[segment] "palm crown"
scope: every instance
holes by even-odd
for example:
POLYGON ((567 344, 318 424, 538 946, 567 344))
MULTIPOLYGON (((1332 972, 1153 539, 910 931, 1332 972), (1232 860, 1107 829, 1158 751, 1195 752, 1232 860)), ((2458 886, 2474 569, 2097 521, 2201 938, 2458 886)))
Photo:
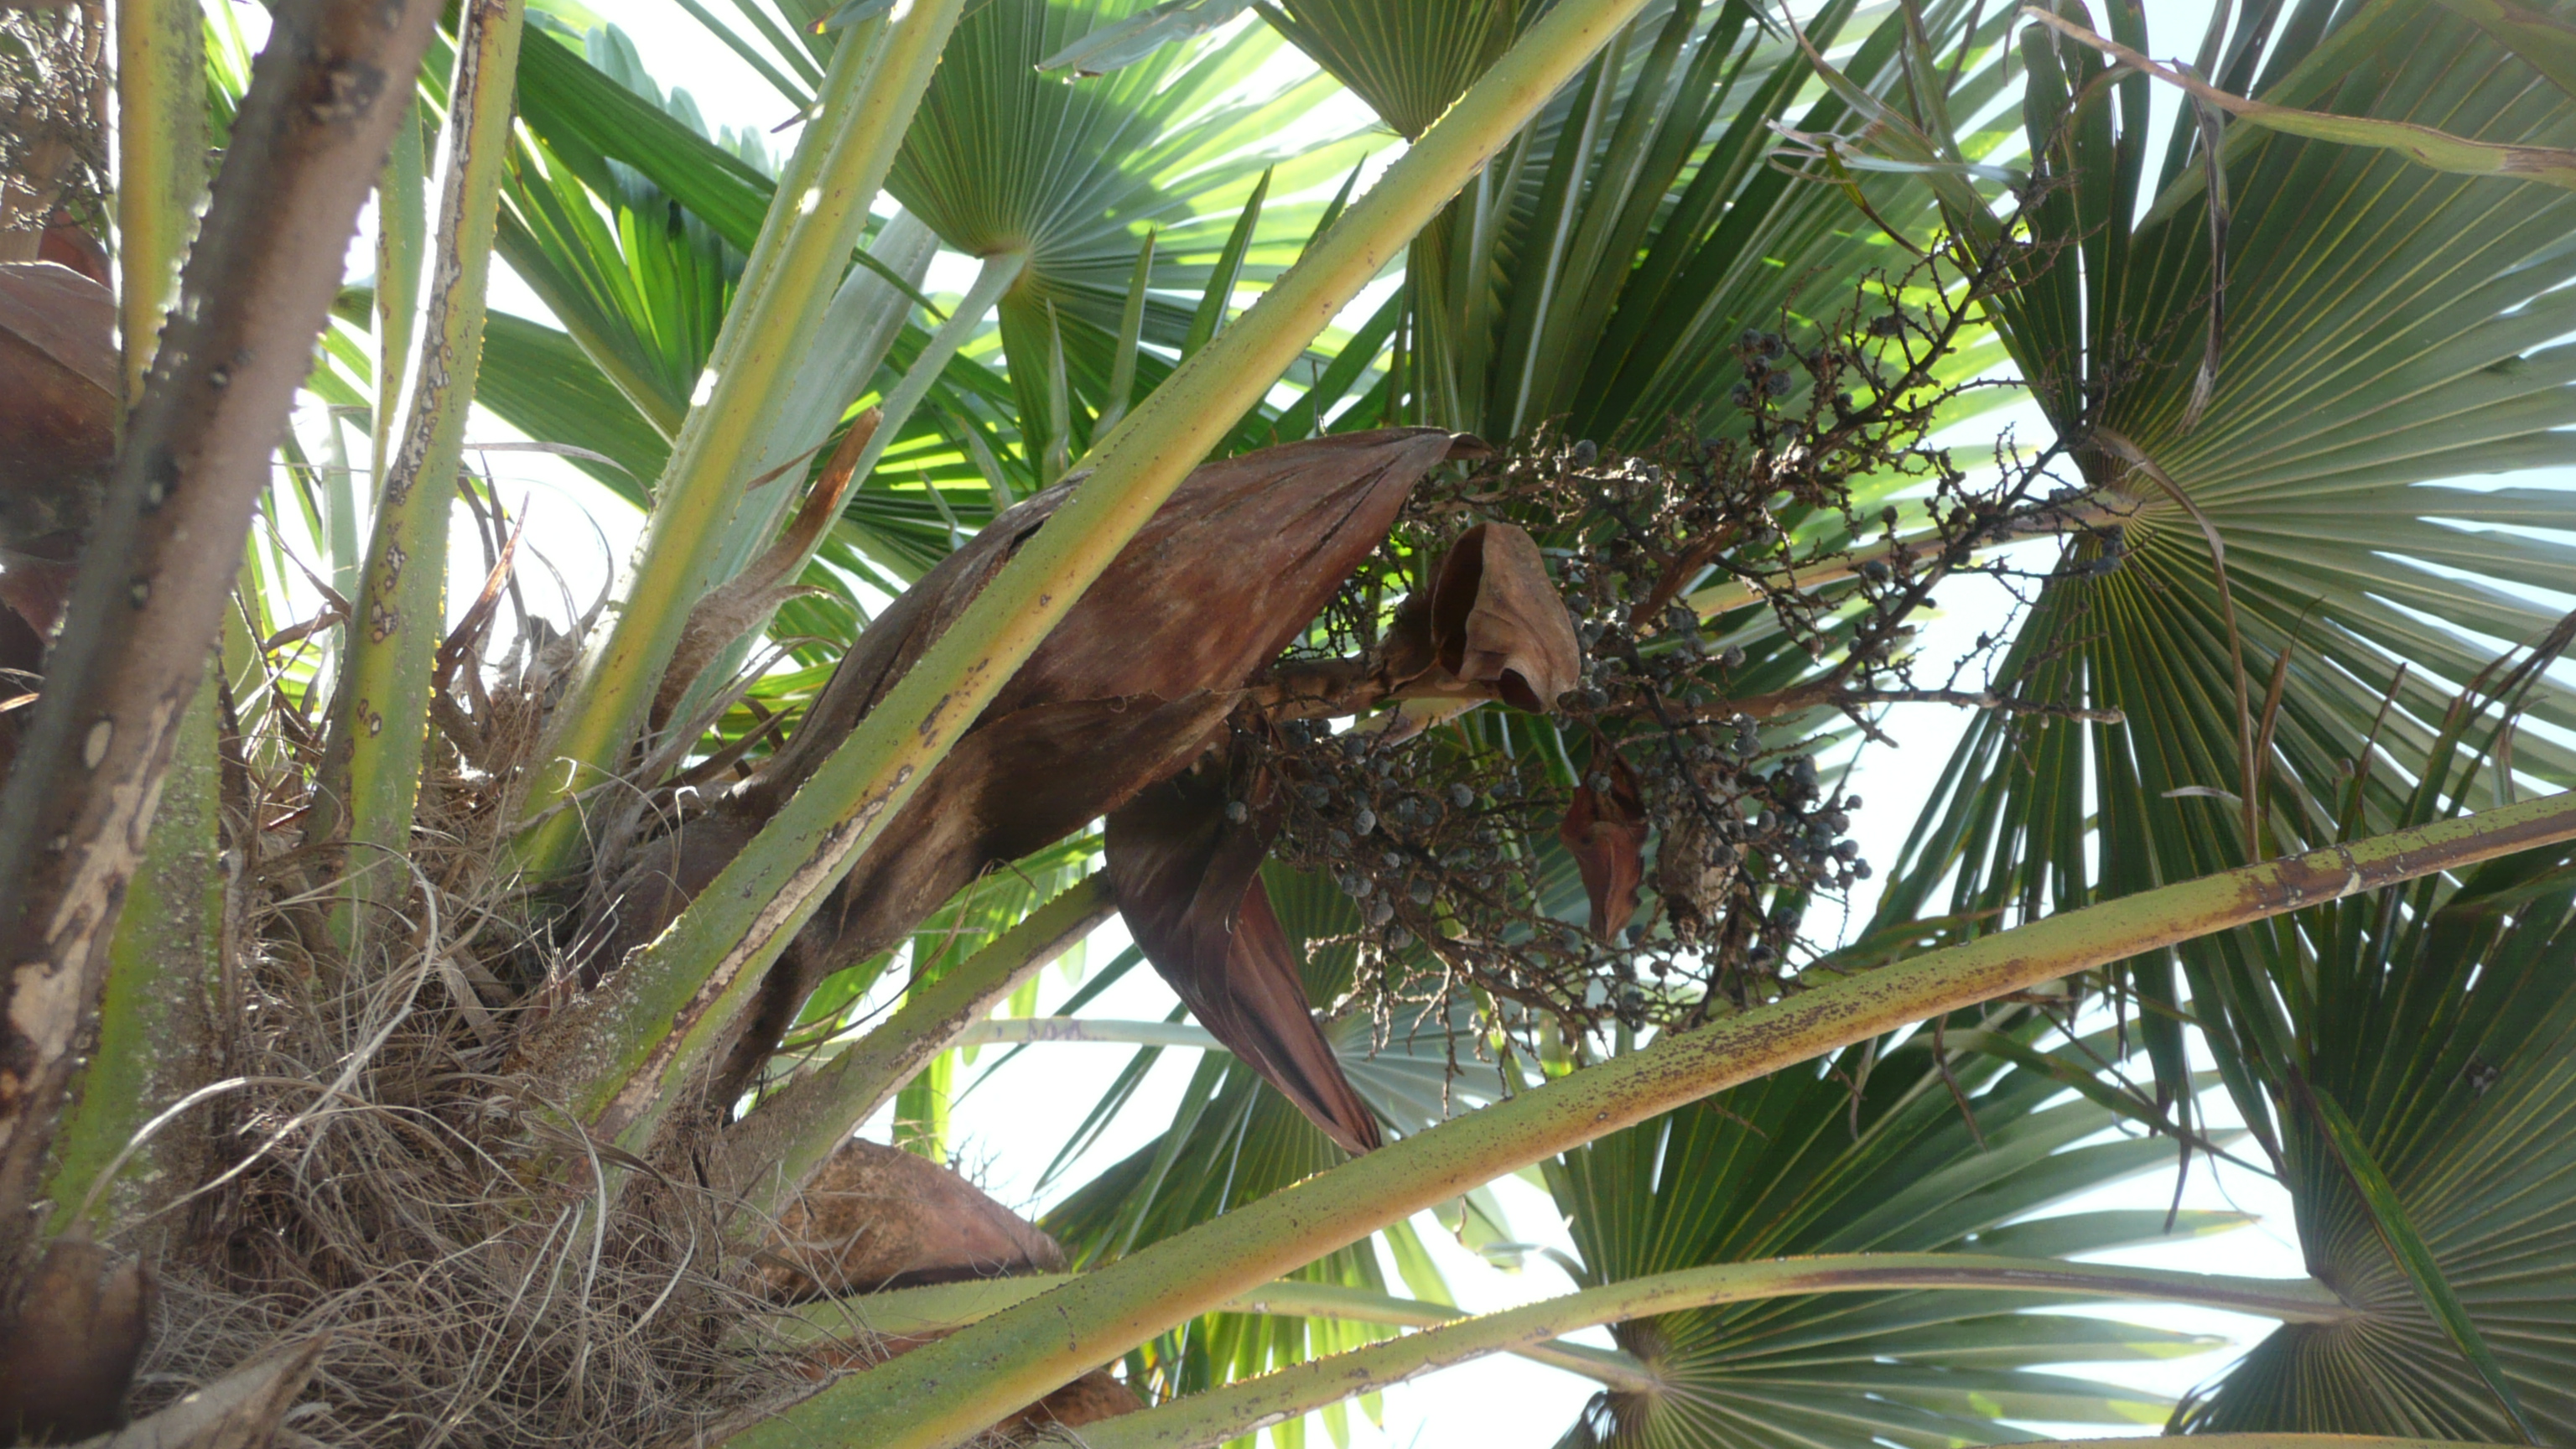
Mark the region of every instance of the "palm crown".
POLYGON ((1428 1368, 1507 1350, 1600 1384, 1565 1445, 1933 1445, 2021 1439, 2026 1422, 2164 1423, 2171 1432, 2559 1443, 2576 1438, 2570 922, 2565 490, 2576 60, 2561 13, 2471 0, 2219 4, 2204 34, 2165 35, 2135 3, 1774 7, 1698 0, 751 0, 686 10, 795 111, 793 143, 710 125, 613 23, 563 0, 276 5, 265 50, 183 0, 118 0, 12 18, 0 405, 0 663, 27 686, 0 713, 0 908, 20 947, 0 1054, 0 1425, 39 1443, 149 1415, 168 1442, 350 1441, 941 1445, 1068 1431, 1095 1445, 1215 1444, 1322 1413, 1428 1368), (962 1053, 1091 1039, 1135 1048, 1020 1219, 943 1168, 962 1053), (2235 1214, 2044 1208, 2181 1155, 2272 1175, 2289 1194, 2310 1278, 2262 1280, 2102 1265, 2109 1249, 2237 1226, 2235 1214), (466 442, 477 404, 642 530, 595 600, 539 582, 553 549, 466 442), (2058 1366, 2205 1348, 2186 1334, 2025 1311, 2109 1298, 2237 1308, 2281 1326, 2178 1407, 2058 1366), (1517 1171, 1565 1218, 1571 1293, 1493 1316, 1457 1310, 1417 1214, 1499 1261, 1524 1257, 1491 1185, 1517 1171), (1873 862, 1853 745, 1933 706, 1973 712, 1900 851, 1873 862), (1927 611, 1986 572, 2023 579, 1976 672, 1919 645, 1927 611), (1035 974, 1116 913, 1133 941, 1039 1018, 1035 974), (1182 1003, 1161 1023, 1085 1013, 1140 964, 1182 1003), (1202 1053, 1169 1115, 1141 1089, 1174 1046, 1202 1053), (340 249, 372 196, 375 258, 343 278, 340 249), (496 259, 546 315, 486 307, 496 259), (1085 1155, 1120 1116, 1150 1128, 1117 1162, 1085 1155), (926 294, 939 255, 966 260, 960 296, 926 294), (899 1152, 852 1136, 890 1105, 899 1152))

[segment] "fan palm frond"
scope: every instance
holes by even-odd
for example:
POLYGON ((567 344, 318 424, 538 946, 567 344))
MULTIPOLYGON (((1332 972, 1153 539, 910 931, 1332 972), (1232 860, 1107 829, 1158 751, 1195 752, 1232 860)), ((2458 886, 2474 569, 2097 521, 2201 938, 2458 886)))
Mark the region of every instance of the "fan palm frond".
MULTIPOLYGON (((2118 1118, 2091 1099, 2063 1100, 2056 1075, 1949 1047, 1928 1031, 1885 1053, 1847 1052, 1826 1070, 1783 1073, 1597 1141, 1548 1165, 1548 1181, 1574 1235, 1586 1287, 1701 1265, 1817 1253, 1952 1250, 2071 1256, 2240 1225, 2239 1215, 2107 1210, 2015 1223, 2052 1201, 2141 1171, 2170 1154, 2153 1139, 2108 1135, 2118 1118)), ((1613 1336, 1659 1383, 1653 1393, 1606 1392, 1560 1445, 1709 1449, 1742 1446, 1993 1443, 2022 1437, 2002 1419, 2150 1423, 2164 1414, 2152 1396, 2039 1370, 2048 1363, 2186 1354, 2215 1341, 2107 1321, 2020 1311, 2050 1305, 2024 1294, 1967 1290, 1776 1300, 1618 1324, 1613 1336)), ((2108 1035, 2058 1053, 2088 1076, 2108 1035)), ((1993 1024, 2019 1040, 2036 1034, 2023 1009, 2009 1008, 1993 1024)))
MULTIPOLYGON (((2038 400, 2110 521, 2070 542, 2003 662, 1996 685, 2029 697, 2118 708, 2126 726, 2030 717, 1973 721, 1880 909, 1889 922, 1918 913, 1948 879, 1953 909, 2036 915, 2334 838, 2352 797, 2361 833, 2398 823, 2455 693, 2503 647, 2544 635, 2555 615, 2533 592, 2562 585, 2576 554, 2548 534, 2576 518, 2576 497, 2526 476, 2570 457, 2566 279, 2576 268, 2563 236, 2576 198, 2548 185, 2434 173, 2393 154, 2228 125, 2210 150, 2196 127, 2179 127, 2152 204, 2144 203, 2146 77, 2116 78, 2086 47, 2037 26, 2024 36, 2033 74, 2031 256, 2047 261, 2002 307, 2001 327, 2038 400), (2459 482, 2478 474, 2526 474, 2502 486, 2459 482)), ((2219 81, 2284 105, 2439 126, 2464 137, 2558 144, 2576 136, 2564 94, 2467 20, 2386 2, 2346 9, 2304 4, 2266 57, 2268 7, 2220 34, 2219 81)), ((2514 770, 2563 781, 2576 766, 2565 745, 2536 731, 2515 737, 2514 770)), ((2184 1091, 2180 1031, 2164 1016, 2148 1022, 2166 1090, 2184 1091)), ((2136 990, 2170 1008, 2181 996, 2171 960, 2131 963, 2136 990)), ((2576 723, 2576 697, 2545 679, 2527 701, 2534 719, 2576 723)), ((2212 995, 2223 943, 2185 953, 2197 998, 2212 995)), ((2114 5, 2107 33, 2135 49, 2148 43, 2140 12, 2114 5)), ((1954 204, 1954 225, 1988 227, 1954 204)))

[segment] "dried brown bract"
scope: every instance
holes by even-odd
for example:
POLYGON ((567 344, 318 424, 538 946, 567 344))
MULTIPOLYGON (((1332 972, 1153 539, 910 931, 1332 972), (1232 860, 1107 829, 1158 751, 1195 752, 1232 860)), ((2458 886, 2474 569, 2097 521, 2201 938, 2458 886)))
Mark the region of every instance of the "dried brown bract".
POLYGON ((1529 712, 1546 713, 1578 682, 1582 650, 1539 548, 1526 530, 1509 523, 1481 523, 1469 529, 1432 565, 1429 585, 1412 594, 1394 616, 1378 671, 1389 693, 1413 697, 1495 699, 1529 712))
POLYGON ((1214 752, 1196 768, 1144 790, 1106 820, 1106 864, 1127 926, 1141 949, 1201 1024, 1284 1094, 1344 1149, 1357 1155, 1381 1145, 1377 1121, 1344 1076, 1331 1047, 1312 1018, 1298 966, 1258 874, 1279 815, 1275 781, 1244 775, 1242 749, 1231 760, 1214 752))
POLYGON ((1054 1240, 949 1169, 906 1150, 853 1139, 826 1161, 796 1202, 780 1215, 773 1244, 758 1256, 762 1284, 774 1298, 790 1302, 854 1292, 871 1293, 922 1285, 1064 1270, 1064 1254, 1054 1240))
POLYGON ((1635 771, 1606 739, 1596 738, 1587 775, 1574 790, 1557 836, 1578 865, 1588 899, 1592 934, 1605 940, 1618 940, 1636 910, 1638 889, 1644 877, 1643 855, 1648 822, 1635 771))
POLYGON ((0 263, 0 600, 40 636, 58 623, 77 552, 94 524, 122 406, 123 375, 115 340, 115 305, 112 293, 98 282, 50 262, 0 263))

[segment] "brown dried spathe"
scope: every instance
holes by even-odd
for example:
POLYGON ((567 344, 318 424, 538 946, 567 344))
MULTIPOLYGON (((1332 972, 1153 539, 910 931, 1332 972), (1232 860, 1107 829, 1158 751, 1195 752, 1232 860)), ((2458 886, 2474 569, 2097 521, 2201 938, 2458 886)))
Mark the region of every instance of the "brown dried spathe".
POLYGON ((1585 779, 1574 793, 1559 831, 1560 839, 1575 859, 1590 901, 1590 928, 1597 937, 1608 941, 1623 931, 1636 910, 1638 890, 1643 878, 1642 850, 1649 828, 1636 775, 1609 741, 1597 735, 1585 779))
POLYGON ((1106 866, 1123 917, 1138 947, 1204 1027, 1348 1152, 1365 1153, 1382 1143, 1377 1120, 1352 1087, 1312 1015, 1296 961, 1258 874, 1279 818, 1271 778, 1211 762, 1146 789, 1107 819, 1106 866), (1242 820, 1231 819, 1230 805, 1242 805, 1242 820))

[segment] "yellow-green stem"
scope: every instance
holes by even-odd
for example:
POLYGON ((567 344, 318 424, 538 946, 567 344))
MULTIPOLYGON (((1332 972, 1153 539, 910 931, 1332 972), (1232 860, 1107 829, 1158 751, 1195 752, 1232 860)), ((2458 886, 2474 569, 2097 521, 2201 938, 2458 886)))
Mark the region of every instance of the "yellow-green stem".
POLYGON ((2413 123, 2310 111, 2264 103, 2218 89, 2185 72, 2155 63, 2144 55, 2037 6, 2024 5, 2023 13, 2084 45, 2105 51, 2123 63, 2188 92, 2192 97, 2252 126, 2302 138, 2394 151, 2423 167, 2450 174, 2528 179, 2565 189, 2576 189, 2576 149, 2476 141, 2413 123))
POLYGON ((519 860, 539 880, 565 869, 581 849, 579 812, 559 808, 574 791, 614 776, 641 728, 691 608, 706 587, 708 562, 747 481, 745 470, 834 287, 839 283, 915 108, 960 13, 963 0, 920 0, 890 24, 845 35, 821 94, 821 108, 778 190, 676 446, 655 491, 654 509, 603 640, 589 653, 551 728, 538 780, 522 810, 534 824, 518 841, 519 860))
MULTIPOLYGON (((789 1343, 814 1343, 849 1337, 858 1331, 889 1336, 932 1336, 950 1332, 1073 1280, 1072 1275, 1054 1274, 983 1279, 814 1302, 789 1310, 767 1326, 789 1343)), ((1267 1284, 1222 1304, 1219 1311, 1429 1328, 1461 1319, 1466 1311, 1448 1305, 1404 1298, 1341 1285, 1286 1279, 1267 1284)), ((1630 1391, 1650 1391, 1656 1383, 1646 1366, 1622 1351, 1550 1342, 1511 1349, 1517 1355, 1630 1391)))
POLYGON ((2301 1322, 2336 1322, 2355 1315, 2328 1290, 2313 1281, 2226 1277, 2103 1265, 1937 1253, 1847 1255, 1706 1266, 1622 1281, 1499 1313, 1452 1322, 1348 1352, 1324 1357, 1085 1428, 1086 1449, 1203 1449, 1428 1371, 1499 1352, 1524 1352, 1584 1327, 1718 1305, 1809 1294, 1959 1289, 2186 1303, 2301 1322))
POLYGON ((748 1449, 819 1443, 867 1444, 874 1449, 944 1449, 1154 1335, 1387 1225, 1546 1158, 1724 1089, 1924 1020, 2152 950, 2359 892, 2576 837, 2576 794, 2564 793, 2318 852, 2230 871, 2055 916, 1871 972, 1845 977, 1579 1071, 1343 1164, 1122 1259, 1063 1288, 825 1390, 727 1442, 748 1449))
POLYGON ((117 92, 116 171, 117 264, 120 276, 119 312, 129 404, 138 399, 206 187, 205 86, 200 13, 194 0, 119 0, 116 11, 117 92))
MULTIPOLYGON (((216 766, 219 659, 210 659, 207 677, 181 721, 150 832, 109 949, 109 974, 99 1005, 97 1036, 55 1140, 44 1195, 53 1205, 43 1230, 49 1238, 72 1226, 100 1172, 155 1108, 211 1074, 215 1021, 211 998, 221 911, 216 766)), ((194 0, 121 0, 116 16, 118 118, 116 136, 119 311, 129 402, 138 401, 207 183, 202 34, 194 0)), ((156 1142, 139 1158, 146 1171, 132 1177, 172 1188, 185 1176, 170 1142, 156 1142)), ((226 642, 242 632, 228 610, 226 642)))
POLYGON ((376 190, 378 229, 375 294, 375 406, 370 430, 372 467, 381 470, 389 466, 395 425, 401 409, 403 386, 417 328, 422 261, 427 242, 427 156, 422 132, 426 111, 415 93, 397 130, 376 190))
MULTIPOLYGON (((869 255, 886 270, 854 265, 825 308, 814 346, 799 365, 773 424, 750 456, 749 470, 755 478, 813 454, 883 364, 914 305, 910 293, 919 290, 938 245, 935 233, 909 213, 898 213, 870 239, 869 255)), ((736 509, 709 563, 710 580, 730 581, 771 543, 798 496, 795 489, 763 487, 736 509)), ((766 618, 717 653, 682 695, 668 717, 679 730, 696 720, 766 637, 766 618)), ((811 548, 783 577, 797 579, 813 556, 811 548)), ((867 479, 872 462, 853 468, 855 478, 867 479)), ((678 417, 668 432, 676 436, 678 417)))
POLYGON ((973 283, 880 408, 882 419, 853 470, 861 481, 871 476, 878 462, 947 364, 981 325, 985 316, 1027 267, 1028 253, 1013 251, 985 258, 973 283))
POLYGON ((944 1162, 956 1061, 955 1053, 944 1051, 935 1054, 912 1081, 904 1085, 897 1095, 892 1137, 896 1146, 934 1162, 944 1162))
POLYGON ((483 344, 486 293, 501 176, 508 153, 525 0, 467 0, 460 28, 440 165, 440 208, 419 359, 410 367, 411 391, 392 458, 384 473, 337 690, 314 821, 322 839, 344 828, 349 852, 333 934, 345 945, 355 940, 368 903, 399 899, 411 886, 405 869, 428 719, 434 656, 444 632, 448 521, 483 344))
MULTIPOLYGON (((86 1205, 124 1219, 146 1204, 92 1192, 100 1174, 152 1114, 216 1074, 221 1031, 218 945, 223 895, 218 828, 218 660, 210 656, 207 679, 180 724, 145 848, 109 949, 109 973, 99 1006, 97 1035, 56 1138, 44 1195, 52 1204, 43 1232, 49 1238, 72 1228, 86 1205)), ((175 1194, 189 1183, 187 1139, 172 1132, 133 1156, 123 1179, 157 1200, 175 1194)))
POLYGON ((582 1079, 565 1083, 571 1101, 595 1130, 632 1150, 649 1149, 655 1126, 726 1036, 779 951, 1006 681, 1191 470, 1222 444, 1235 423, 1447 201, 1645 1, 1564 0, 1529 30, 1240 320, 1180 367, 1102 443, 1095 472, 892 689, 753 841, 666 931, 595 996, 559 1059, 584 1064, 582 1079))

